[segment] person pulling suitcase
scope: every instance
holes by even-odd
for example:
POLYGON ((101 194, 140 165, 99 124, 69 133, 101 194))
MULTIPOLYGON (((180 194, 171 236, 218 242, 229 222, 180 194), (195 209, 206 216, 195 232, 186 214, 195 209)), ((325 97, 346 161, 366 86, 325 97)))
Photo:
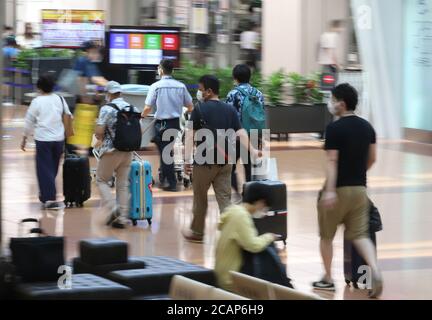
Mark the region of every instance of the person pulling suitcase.
POLYGON ((364 259, 370 268, 369 278, 371 285, 369 297, 375 298, 381 295, 383 288, 383 279, 377 264, 377 259, 374 245, 369 236, 369 204, 366 190, 367 180, 367 172, 372 166, 376 160, 376 135, 372 126, 365 120, 355 115, 358 99, 357 91, 350 85, 346 83, 338 86, 332 90, 332 113, 341 118, 327 126, 325 148, 327 155, 327 170, 325 187, 320 197, 318 205, 318 216, 320 235, 320 248, 325 270, 325 275, 321 280, 313 283, 314 289, 331 291, 335 290, 331 269, 333 250, 333 241, 339 224, 345 224, 345 239, 351 241, 364 259))
POLYGON ((132 159, 132 152, 139 150, 141 143, 141 139, 142 135, 140 123, 141 116, 137 109, 126 102, 121 96, 121 88, 120 84, 114 81, 110 81, 107 85, 106 90, 106 100, 108 103, 101 108, 95 131, 95 138, 100 141, 96 150, 100 156, 97 166, 96 173, 96 182, 100 192, 104 209, 108 212, 106 221, 106 225, 122 229, 126 227, 128 221, 129 205, 129 175, 132 159), (113 197, 110 185, 114 174, 116 178, 116 198, 113 197))

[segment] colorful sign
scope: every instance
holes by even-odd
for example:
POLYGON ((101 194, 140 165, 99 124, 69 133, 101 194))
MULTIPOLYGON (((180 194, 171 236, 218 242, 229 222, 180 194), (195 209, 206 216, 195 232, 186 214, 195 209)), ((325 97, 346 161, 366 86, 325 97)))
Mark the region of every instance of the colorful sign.
POLYGON ((81 46, 84 41, 94 41, 103 44, 104 40, 105 24, 105 15, 104 11, 98 10, 48 10, 44 9, 42 12, 42 43, 44 47, 60 47, 77 48, 81 46))
POLYGON ((144 46, 145 49, 161 49, 161 35, 159 34, 147 34, 143 36, 145 40, 144 43, 145 43, 144 46))

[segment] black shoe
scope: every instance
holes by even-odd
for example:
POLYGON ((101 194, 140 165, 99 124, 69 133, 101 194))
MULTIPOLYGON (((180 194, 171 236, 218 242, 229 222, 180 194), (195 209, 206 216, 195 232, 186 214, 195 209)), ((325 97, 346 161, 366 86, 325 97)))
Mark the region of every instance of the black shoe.
POLYGON ((127 223, 126 219, 125 219, 120 216, 119 216, 111 223, 111 227, 118 229, 125 229, 127 225, 127 223))
POLYGON ((106 225, 109 226, 120 216, 120 213, 116 210, 114 210, 110 215, 106 222, 106 225))
POLYGON ((162 190, 169 192, 176 192, 178 191, 177 186, 166 186, 168 187, 163 187, 162 190))
POLYGON ((315 290, 333 291, 335 291, 335 287, 334 283, 327 282, 327 281, 323 279, 323 280, 315 282, 314 281, 312 285, 315 290))
POLYGON ((381 296, 383 289, 383 283, 382 279, 378 278, 373 278, 372 284, 372 288, 369 292, 369 298, 378 298, 381 296))

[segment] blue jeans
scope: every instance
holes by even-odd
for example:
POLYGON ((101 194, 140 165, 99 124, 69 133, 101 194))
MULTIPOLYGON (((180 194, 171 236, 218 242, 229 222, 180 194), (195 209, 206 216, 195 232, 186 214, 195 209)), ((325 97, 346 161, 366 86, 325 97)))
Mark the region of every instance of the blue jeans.
POLYGON ((56 187, 55 182, 58 171, 59 164, 64 148, 64 141, 48 142, 40 141, 36 141, 36 167, 39 190, 39 200, 43 203, 50 201, 56 201, 56 187))

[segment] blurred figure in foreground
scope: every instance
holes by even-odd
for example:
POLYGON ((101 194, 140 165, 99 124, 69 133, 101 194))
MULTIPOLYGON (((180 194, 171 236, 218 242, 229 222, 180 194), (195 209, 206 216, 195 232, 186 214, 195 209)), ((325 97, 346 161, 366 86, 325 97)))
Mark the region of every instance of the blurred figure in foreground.
POLYGON ((101 47, 92 41, 88 41, 83 44, 82 48, 84 51, 84 55, 77 58, 73 69, 78 72, 79 77, 80 89, 81 100, 87 103, 91 103, 91 99, 87 95, 87 90, 86 86, 89 84, 93 84, 98 86, 105 87, 109 81, 103 77, 96 63, 102 61, 101 52, 101 47))

